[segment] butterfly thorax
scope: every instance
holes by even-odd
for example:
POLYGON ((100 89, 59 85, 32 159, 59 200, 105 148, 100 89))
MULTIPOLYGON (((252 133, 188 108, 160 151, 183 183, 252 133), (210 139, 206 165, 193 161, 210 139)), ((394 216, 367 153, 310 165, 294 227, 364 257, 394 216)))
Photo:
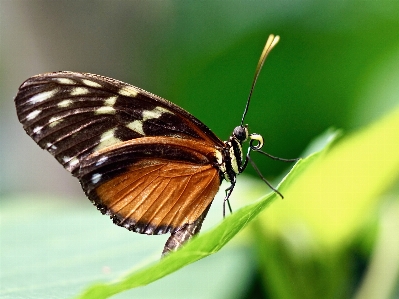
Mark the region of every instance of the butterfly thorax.
POLYGON ((247 140, 248 136, 248 130, 247 126, 237 126, 228 140, 224 142, 224 146, 217 154, 218 167, 220 172, 221 179, 224 179, 229 182, 234 182, 237 175, 243 171, 244 169, 242 143, 247 140))

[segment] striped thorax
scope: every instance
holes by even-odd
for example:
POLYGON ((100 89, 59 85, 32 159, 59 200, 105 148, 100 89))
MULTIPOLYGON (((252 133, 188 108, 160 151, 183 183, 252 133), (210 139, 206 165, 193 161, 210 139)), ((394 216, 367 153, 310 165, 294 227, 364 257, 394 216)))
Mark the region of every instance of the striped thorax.
POLYGON ((237 126, 234 130, 228 141, 225 142, 225 145, 221 151, 221 155, 217 156, 219 169, 222 178, 229 182, 234 182, 236 175, 242 172, 245 167, 243 167, 243 158, 242 143, 247 140, 248 136, 248 126, 237 126))
POLYGON ((249 134, 247 125, 244 126, 237 126, 234 130, 228 141, 224 142, 225 146, 219 151, 216 151, 216 157, 221 178, 229 182, 235 182, 236 176, 244 171, 247 165, 247 161, 243 159, 243 155, 242 144, 250 138, 250 148, 253 150, 260 150, 263 146, 263 137, 259 134, 254 133, 250 135, 249 134))

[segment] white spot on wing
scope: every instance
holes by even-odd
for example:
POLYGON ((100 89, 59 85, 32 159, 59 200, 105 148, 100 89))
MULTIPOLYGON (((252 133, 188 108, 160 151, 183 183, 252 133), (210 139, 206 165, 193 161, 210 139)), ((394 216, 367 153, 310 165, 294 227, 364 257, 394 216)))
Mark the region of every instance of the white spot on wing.
POLYGON ((52 117, 49 121, 50 124, 48 125, 51 127, 53 127, 59 124, 62 120, 60 116, 56 117, 52 117))
POLYGON ((75 157, 71 159, 69 163, 69 167, 72 168, 73 168, 77 165, 79 164, 79 160, 75 157))
POLYGON ((102 86, 98 83, 87 79, 82 79, 82 83, 86 85, 91 87, 95 87, 98 88, 102 86))
POLYGON ((109 98, 105 100, 104 104, 108 106, 113 106, 115 103, 117 99, 117 96, 112 96, 114 97, 109 97, 109 98))
POLYGON ((39 93, 31 97, 27 102, 29 104, 34 104, 50 99, 57 91, 57 89, 53 89, 55 90, 46 91, 46 92, 39 93))
POLYGON ((27 121, 28 120, 31 120, 37 117, 42 111, 43 110, 35 110, 33 111, 26 116, 27 121))
POLYGON ((75 87, 77 88, 73 88, 70 93, 71 96, 83 95, 88 93, 90 92, 89 89, 81 87, 75 87))
POLYGON ((108 157, 106 156, 101 157, 96 163, 95 166, 98 166, 102 164, 108 160, 108 157))
POLYGON ((153 119, 158 118, 164 113, 171 113, 170 111, 162 107, 157 107, 152 110, 144 110, 143 113, 143 121, 145 121, 149 119, 153 119))
POLYGON ((91 178, 91 182, 94 184, 98 183, 101 179, 102 175, 98 173, 94 173, 96 174, 93 174, 91 178))
POLYGON ((114 136, 115 130, 116 129, 112 129, 107 131, 101 135, 100 143, 97 145, 96 150, 99 150, 111 145, 121 142, 122 141, 114 136))
POLYGON ((38 127, 34 128, 32 132, 34 133, 32 134, 39 134, 41 131, 43 127, 41 126, 36 126, 38 127))
POLYGON ((145 134, 143 130, 143 123, 148 120, 152 119, 156 119, 162 116, 163 113, 169 113, 173 114, 173 113, 166 109, 162 107, 158 106, 159 107, 156 107, 152 110, 144 110, 142 113, 142 120, 136 120, 127 124, 126 127, 142 135, 146 135, 145 134))
POLYGON ((59 102, 57 106, 61 108, 65 108, 69 106, 73 103, 73 101, 69 99, 65 99, 67 100, 64 100, 60 102, 59 102))
POLYGON ((136 97, 138 93, 138 92, 134 87, 130 86, 125 86, 121 88, 120 88, 118 92, 120 95, 132 97, 136 97))
POLYGON ((129 123, 125 126, 132 130, 142 135, 145 135, 143 129, 143 122, 139 120, 135 120, 135 121, 129 123))
POLYGON ((95 109, 95 114, 115 114, 116 111, 115 110, 113 107, 106 106, 102 106, 104 107, 101 107, 96 110, 95 109))
POLYGON ((76 167, 79 163, 79 161, 76 157, 72 157, 64 156, 62 159, 64 166, 68 171, 72 172, 76 167))
POLYGON ((68 85, 72 85, 76 83, 74 80, 67 78, 57 78, 56 81, 60 84, 68 85))
POLYGON ((57 149, 57 145, 56 147, 55 145, 51 143, 47 143, 46 146, 48 150, 53 150, 53 151, 57 149))

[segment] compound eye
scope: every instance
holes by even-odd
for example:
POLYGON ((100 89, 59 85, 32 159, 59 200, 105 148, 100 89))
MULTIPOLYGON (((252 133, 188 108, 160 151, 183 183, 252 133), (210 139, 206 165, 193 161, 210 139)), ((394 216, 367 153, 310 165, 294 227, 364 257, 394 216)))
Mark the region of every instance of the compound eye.
POLYGON ((233 134, 241 143, 248 139, 248 129, 247 125, 244 126, 238 126, 234 128, 233 134))
POLYGON ((251 141, 250 142, 250 148, 255 151, 259 150, 263 147, 264 141, 263 142, 263 137, 259 134, 253 133, 255 134, 251 134, 250 137, 251 141))

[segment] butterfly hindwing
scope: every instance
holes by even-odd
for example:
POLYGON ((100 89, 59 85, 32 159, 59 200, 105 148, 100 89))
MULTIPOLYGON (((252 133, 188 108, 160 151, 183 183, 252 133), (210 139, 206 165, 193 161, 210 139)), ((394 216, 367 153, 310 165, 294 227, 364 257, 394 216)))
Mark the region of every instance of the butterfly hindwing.
POLYGON ((82 164, 78 176, 87 195, 103 214, 109 214, 117 224, 140 233, 157 234, 172 232, 188 223, 194 222, 210 204, 219 188, 220 180, 218 171, 214 164, 214 149, 200 142, 167 137, 143 137, 112 146, 88 156, 82 164))

